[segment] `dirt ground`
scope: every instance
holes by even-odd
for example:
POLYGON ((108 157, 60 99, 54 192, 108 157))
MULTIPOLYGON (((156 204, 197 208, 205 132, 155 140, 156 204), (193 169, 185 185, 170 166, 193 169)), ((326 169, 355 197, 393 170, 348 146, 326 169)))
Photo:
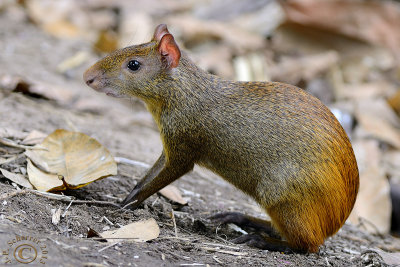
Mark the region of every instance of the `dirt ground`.
MULTIPOLYGON (((196 169, 174 183, 190 201, 188 205, 180 206, 158 195, 151 196, 137 211, 121 210, 112 206, 93 204, 77 204, 55 200, 28 192, 10 195, 20 189, 0 174, 0 238, 1 264, 18 265, 8 243, 18 245, 18 237, 28 237, 29 241, 38 251, 38 259, 29 265, 64 266, 384 266, 383 259, 371 250, 397 251, 400 247, 399 241, 388 235, 382 236, 366 234, 359 227, 346 224, 336 235, 328 239, 317 254, 285 254, 260 250, 244 245, 232 244, 229 240, 241 235, 230 226, 217 226, 206 218, 219 211, 241 211, 257 217, 265 216, 253 201, 215 175, 205 170, 196 169), (162 231, 157 239, 143 243, 126 242, 108 243, 86 238, 89 227, 100 233, 106 229, 116 229, 123 225, 147 218, 154 218, 162 231), (60 208, 63 215, 59 224, 52 223, 52 210, 60 208), (175 215, 176 231, 170 214, 173 210, 175 215)), ((85 49, 89 50, 90 44, 80 41, 60 41, 43 33, 33 26, 12 18, 0 16, 0 79, 15 75, 22 77, 25 81, 59 89, 60 99, 46 99, 38 95, 9 91, 5 88, 0 88, 0 128, 15 129, 21 136, 35 130, 49 134, 59 128, 83 132, 93 137, 110 150, 113 155, 152 164, 157 158, 162 148, 156 126, 142 104, 136 100, 120 100, 106 97, 93 91, 84 84, 81 77, 84 69, 97 60, 94 54, 84 65, 65 74, 58 73, 55 68, 62 61, 85 49)), ((146 169, 123 165, 119 165, 119 174, 93 183, 85 187, 64 193, 79 200, 98 200, 116 202, 121 201, 129 192, 146 169)), ((25 173, 26 169, 26 160, 21 149, 0 145, 0 155, 6 157, 20 155, 17 159, 1 166, 9 171, 25 173)), ((23 138, 14 133, 14 141, 19 141, 23 138)))

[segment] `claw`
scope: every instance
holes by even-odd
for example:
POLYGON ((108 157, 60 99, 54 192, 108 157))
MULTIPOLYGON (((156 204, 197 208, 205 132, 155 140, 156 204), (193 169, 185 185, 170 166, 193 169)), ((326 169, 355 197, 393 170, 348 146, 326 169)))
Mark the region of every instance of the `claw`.
POLYGON ((125 208, 136 209, 142 202, 137 199, 137 196, 140 191, 140 188, 137 188, 137 185, 130 193, 120 204, 121 208, 125 208))

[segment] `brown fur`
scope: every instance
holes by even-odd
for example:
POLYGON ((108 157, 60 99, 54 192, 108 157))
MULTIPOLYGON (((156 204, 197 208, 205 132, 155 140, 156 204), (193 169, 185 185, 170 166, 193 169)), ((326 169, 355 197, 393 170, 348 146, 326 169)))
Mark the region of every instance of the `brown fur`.
POLYGON ((292 248, 315 253, 327 237, 336 233, 346 220, 352 209, 356 198, 359 182, 357 165, 349 139, 340 124, 329 110, 317 99, 297 87, 281 83, 265 82, 239 82, 227 81, 207 73, 200 69, 183 54, 179 59, 172 55, 172 59, 180 61, 176 68, 166 65, 160 47, 174 46, 175 42, 162 45, 155 37, 150 43, 118 50, 98 62, 85 73, 86 82, 97 90, 111 90, 119 96, 136 96, 144 101, 159 127, 164 150, 158 161, 139 183, 125 201, 137 200, 135 208, 146 198, 192 169, 195 163, 210 169, 255 199, 271 217, 273 225, 285 237, 292 248), (133 73, 126 69, 127 61, 137 59, 143 63, 140 71, 133 73))

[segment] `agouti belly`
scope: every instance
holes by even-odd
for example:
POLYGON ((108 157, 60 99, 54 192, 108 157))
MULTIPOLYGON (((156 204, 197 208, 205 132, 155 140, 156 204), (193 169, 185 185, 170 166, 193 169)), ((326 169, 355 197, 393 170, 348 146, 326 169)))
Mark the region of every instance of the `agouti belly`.
POLYGON ((272 223, 237 213, 226 213, 213 217, 222 223, 231 222, 264 229, 269 236, 257 237, 248 235, 240 240, 265 249, 280 251, 316 252, 325 239, 336 232, 344 223, 353 208, 359 185, 358 168, 349 139, 334 115, 317 99, 297 87, 280 83, 227 81, 207 73, 196 66, 178 47, 165 25, 158 25, 151 42, 118 50, 98 62, 85 72, 84 79, 88 85, 97 90, 114 96, 137 97, 143 100, 157 123, 163 144, 163 151, 158 160, 120 205, 136 208, 147 198, 191 170, 195 163, 207 167, 255 199, 271 217, 272 223), (285 240, 278 239, 279 235, 285 240))

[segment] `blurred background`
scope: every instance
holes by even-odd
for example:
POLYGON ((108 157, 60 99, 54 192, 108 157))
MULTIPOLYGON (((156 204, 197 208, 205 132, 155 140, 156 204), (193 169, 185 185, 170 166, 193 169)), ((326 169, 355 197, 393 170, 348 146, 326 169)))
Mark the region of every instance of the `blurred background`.
POLYGON ((75 110, 98 112, 104 109, 104 102, 93 101, 81 78, 84 70, 102 56, 118 48, 150 41, 156 25, 165 22, 180 46, 203 69, 227 79, 254 81, 279 81, 296 85, 321 99, 334 113, 340 121, 351 139, 359 165, 361 183, 358 200, 349 221, 373 233, 400 233, 400 2, 387 0, 373 1, 349 0, 295 0, 291 1, 257 0, 250 1, 230 0, 139 0, 132 1, 113 0, 0 0, 0 89, 11 92, 17 92, 54 101, 63 107, 75 110))

